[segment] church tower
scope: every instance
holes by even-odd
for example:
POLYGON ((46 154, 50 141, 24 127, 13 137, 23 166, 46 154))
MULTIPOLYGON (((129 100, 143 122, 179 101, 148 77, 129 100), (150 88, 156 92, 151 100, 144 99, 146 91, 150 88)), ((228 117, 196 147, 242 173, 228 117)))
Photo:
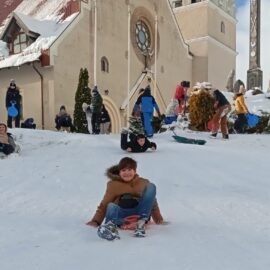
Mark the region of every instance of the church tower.
POLYGON ((214 87, 218 88, 221 90, 225 89, 228 76, 232 70, 235 70, 236 62, 236 25, 237 21, 235 16, 235 0, 171 0, 172 7, 185 42, 189 45, 193 58, 193 84, 198 81, 208 81, 212 83, 214 87))
POLYGON ((249 53, 249 69, 247 72, 247 89, 253 89, 257 87, 261 89, 262 89, 263 72, 260 68, 260 25, 261 1, 259 0, 251 0, 250 3, 250 30, 249 53))

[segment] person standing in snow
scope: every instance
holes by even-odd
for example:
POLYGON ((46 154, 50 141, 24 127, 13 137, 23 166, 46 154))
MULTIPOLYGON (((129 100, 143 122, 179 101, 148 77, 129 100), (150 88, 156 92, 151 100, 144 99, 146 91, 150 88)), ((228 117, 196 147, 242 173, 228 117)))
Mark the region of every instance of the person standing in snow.
POLYGON ((190 86, 190 83, 187 81, 182 81, 181 84, 179 84, 177 85, 175 90, 174 99, 178 101, 178 106, 177 113, 180 114, 185 113, 186 107, 187 91, 190 86))
POLYGON ((141 109, 142 114, 143 118, 143 124, 146 136, 149 137, 153 137, 153 133, 154 133, 152 125, 152 121, 154 109, 155 109, 158 114, 159 117, 161 117, 160 111, 155 99, 151 94, 151 89, 149 85, 145 88, 145 89, 143 93, 141 94, 137 100, 135 105, 140 107, 141 109))
POLYGON ((56 116, 55 118, 56 128, 58 130, 71 132, 73 128, 71 116, 68 114, 64 105, 62 105, 59 112, 56 116))
POLYGON ((120 160, 118 164, 107 169, 106 174, 110 180, 108 182, 106 192, 93 217, 90 221, 86 223, 88 226, 98 227, 98 235, 102 238, 109 240, 120 239, 117 228, 125 223, 125 218, 134 215, 138 215, 139 217, 136 228, 134 232, 134 236, 141 237, 145 237, 145 225, 151 216, 156 224, 165 224, 156 199, 156 186, 148 180, 141 177, 137 174, 137 163, 133 158, 125 157, 120 160), (102 224, 105 217, 105 223, 103 226, 102 224))
POLYGON ((231 110, 231 106, 229 102, 223 94, 217 89, 213 91, 215 113, 212 119, 212 126, 211 133, 210 137, 215 138, 216 138, 219 128, 220 127, 222 133, 223 139, 229 139, 229 136, 227 122, 227 115, 230 111, 231 110))
POLYGON ((110 132, 110 126, 111 122, 109 114, 103 103, 102 106, 100 121, 100 134, 109 134, 110 132))
POLYGON ((249 111, 247 107, 244 99, 245 89, 244 85, 240 85, 239 90, 239 92, 235 95, 234 99, 235 99, 234 103, 235 107, 235 111, 237 116, 237 118, 234 124, 234 129, 235 129, 237 133, 244 133, 244 128, 246 124, 247 126, 247 121, 246 114, 250 112, 249 111))
POLYGON ((99 92, 97 87, 96 85, 92 91, 92 98, 90 108, 91 106, 92 114, 91 122, 92 124, 92 128, 93 134, 99 134, 100 132, 100 122, 102 107, 103 101, 102 97, 99 92))
POLYGON ((12 122, 14 118, 15 120, 15 127, 18 128, 20 127, 21 107, 21 96, 17 87, 14 79, 13 78, 10 82, 10 85, 7 90, 6 97, 6 107, 8 114, 7 122, 7 126, 10 128, 12 128, 12 122), (13 112, 11 115, 10 110, 12 107, 13 112))

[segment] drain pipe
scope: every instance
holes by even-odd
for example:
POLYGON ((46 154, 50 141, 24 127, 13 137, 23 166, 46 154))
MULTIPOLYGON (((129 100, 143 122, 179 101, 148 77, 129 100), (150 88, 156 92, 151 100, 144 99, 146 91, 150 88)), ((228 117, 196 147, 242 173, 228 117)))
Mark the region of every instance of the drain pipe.
POLYGON ((33 69, 37 72, 40 77, 41 85, 41 118, 42 130, 44 130, 44 94, 43 79, 44 81, 43 76, 37 68, 33 62, 32 65, 33 69))

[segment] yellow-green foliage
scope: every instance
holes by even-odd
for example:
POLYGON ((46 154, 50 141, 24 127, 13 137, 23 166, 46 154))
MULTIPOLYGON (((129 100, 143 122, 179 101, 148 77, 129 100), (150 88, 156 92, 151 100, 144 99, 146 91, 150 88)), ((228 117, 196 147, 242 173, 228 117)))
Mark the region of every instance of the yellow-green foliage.
POLYGON ((201 90, 199 93, 195 93, 190 97, 189 102, 189 116, 191 127, 191 128, 196 130, 203 131, 207 130, 207 124, 208 122, 212 117, 214 113, 214 98, 210 95, 208 91, 201 90))

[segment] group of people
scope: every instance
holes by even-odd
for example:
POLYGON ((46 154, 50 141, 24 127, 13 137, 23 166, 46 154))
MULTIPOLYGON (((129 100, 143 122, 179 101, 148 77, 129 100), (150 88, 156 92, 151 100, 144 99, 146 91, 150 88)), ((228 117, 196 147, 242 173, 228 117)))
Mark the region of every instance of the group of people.
MULTIPOLYGON (((88 124, 88 130, 90 134, 110 134, 110 117, 108 112, 103 102, 103 100, 96 85, 92 91, 92 95, 91 104, 82 103, 82 109, 85 113, 88 124)), ((69 132, 75 130, 73 125, 71 116, 67 113, 66 108, 63 104, 55 118, 56 129, 62 131, 67 131, 69 132)))
MULTIPOLYGON (((137 162, 133 159, 129 157, 124 157, 115 165, 106 170, 106 174, 109 179, 106 191, 102 200, 98 206, 94 216, 86 224, 90 226, 98 228, 98 235, 102 238, 109 240, 120 239, 118 228, 126 224, 131 216, 135 216, 136 220, 136 225, 134 229, 134 236, 139 237, 146 237, 145 228, 151 217, 156 224, 168 224, 162 217, 156 197, 156 186, 148 180, 138 175, 137 170, 137 162)), ((153 136, 153 128, 151 124, 154 108, 160 117, 160 110, 154 98, 151 94, 150 85, 144 89, 141 89, 137 100, 134 106, 132 114, 141 117, 144 129, 144 134, 135 134, 125 129, 121 132, 121 148, 128 152, 144 152, 149 149, 154 150, 158 149, 156 143, 147 140, 153 136)), ((220 126, 224 140, 229 138, 227 124, 227 114, 231 109, 231 105, 224 95, 218 90, 213 91, 215 113, 212 120, 212 125, 211 136, 216 137, 220 126)), ((102 98, 96 87, 92 90, 93 96, 89 109, 91 113, 91 123, 94 134, 105 133, 109 128, 101 125, 109 122, 109 115, 103 103, 102 98)), ((239 92, 235 96, 235 107, 238 118, 235 123, 235 127, 240 133, 246 121, 244 117, 248 110, 243 97, 245 91, 244 86, 241 86, 239 92)), ((7 155, 15 151, 16 146, 12 137, 7 131, 7 126, 0 122, 0 151, 7 155)), ((185 113, 187 84, 185 82, 177 86, 174 97, 177 102, 177 113, 185 113)), ((65 106, 61 106, 60 111, 55 120, 57 129, 64 127, 71 127, 72 123, 71 117, 66 111, 65 106)), ((8 107, 11 103, 15 105, 20 103, 20 99, 16 97, 17 91, 14 91, 14 85, 12 85, 6 103, 8 107)), ((19 121, 15 119, 15 126, 19 121)), ((10 117, 7 122, 10 124, 10 117)), ((18 111, 21 108, 16 107, 18 111)))
MULTIPOLYGON (((218 132, 220 126, 222 135, 224 139, 229 139, 228 127, 227 122, 227 116, 231 109, 231 104, 222 93, 218 90, 213 90, 213 94, 215 101, 214 105, 215 111, 212 121, 211 137, 216 137, 218 132)), ((240 85, 238 92, 235 93, 234 98, 234 104, 236 117, 237 117, 234 123, 234 130, 238 133, 244 133, 245 129, 247 125, 247 118, 246 116, 249 112, 248 108, 245 102, 244 95, 246 90, 244 85, 240 85)))
MULTIPOLYGON (((129 218, 135 215, 136 221, 134 232, 134 236, 139 237, 146 237, 145 228, 151 217, 156 224, 168 224, 164 220, 160 212, 156 197, 156 186, 148 180, 141 177, 137 174, 137 163, 134 159, 127 157, 123 157, 118 164, 107 169, 106 174, 109 179, 105 194, 94 215, 86 224, 90 226, 98 228, 97 232, 100 237, 111 241, 116 239, 120 239, 118 228, 120 228, 129 222, 129 218)), ((158 107, 153 97, 151 96, 149 86, 146 89, 140 90, 139 97, 133 109, 133 114, 142 117, 145 134, 139 134, 129 133, 129 129, 123 129, 121 133, 121 148, 126 151, 131 152, 144 152, 148 149, 156 150, 157 146, 154 142, 150 142, 147 137, 152 137, 152 131, 149 127, 149 122, 144 124, 151 119, 154 107, 159 112, 158 107)), ((222 92, 217 89, 211 92, 215 101, 214 105, 215 111, 212 121, 211 137, 216 137, 220 127, 223 139, 229 139, 227 123, 227 115, 231 109, 231 105, 222 92)), ((235 123, 235 127, 240 134, 246 121, 244 117, 248 110, 243 97, 245 91, 244 86, 241 86, 239 92, 235 94, 235 109, 238 118, 235 123)), ((174 98, 178 101, 177 113, 184 113, 186 104, 186 89, 187 85, 179 85, 176 90, 174 98)))
POLYGON ((22 107, 22 97, 20 93, 19 88, 16 84, 15 80, 11 78, 10 83, 10 84, 7 90, 6 95, 5 103, 7 112, 7 127, 12 129, 13 125, 13 120, 15 123, 15 127, 17 128, 21 127, 23 128, 34 129, 36 128, 36 124, 34 123, 34 119, 31 117, 25 119, 25 121, 20 124, 21 119, 22 107))

